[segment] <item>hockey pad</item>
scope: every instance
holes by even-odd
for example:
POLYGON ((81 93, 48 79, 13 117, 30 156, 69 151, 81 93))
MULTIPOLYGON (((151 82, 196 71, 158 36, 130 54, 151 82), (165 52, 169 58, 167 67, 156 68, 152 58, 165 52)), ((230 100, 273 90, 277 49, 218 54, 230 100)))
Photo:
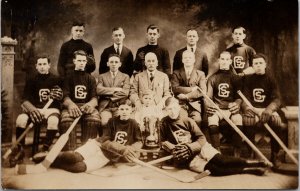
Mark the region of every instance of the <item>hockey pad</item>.
POLYGON ((84 144, 89 139, 93 139, 97 137, 98 133, 98 128, 101 124, 100 125, 100 120, 88 119, 84 119, 86 120, 83 120, 81 127, 82 128, 81 141, 84 144))

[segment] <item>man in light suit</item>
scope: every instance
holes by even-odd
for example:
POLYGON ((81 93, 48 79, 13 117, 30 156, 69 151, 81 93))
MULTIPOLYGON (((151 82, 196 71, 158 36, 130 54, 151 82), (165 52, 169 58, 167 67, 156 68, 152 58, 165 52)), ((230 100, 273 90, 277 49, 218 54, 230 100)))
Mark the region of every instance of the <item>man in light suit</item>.
POLYGON ((145 64, 147 69, 146 70, 142 72, 137 74, 134 78, 133 83, 130 90, 130 100, 135 104, 136 108, 137 109, 141 108, 142 104, 140 100, 142 98, 143 92, 144 92, 150 89, 154 92, 154 101, 157 106, 162 109, 164 108, 164 104, 166 99, 171 96, 171 94, 169 90, 170 84, 168 76, 164 73, 157 70, 158 62, 158 60, 156 54, 152 52, 150 52, 145 55, 145 64))
POLYGON ((107 65, 108 58, 110 54, 116 54, 120 55, 120 59, 122 64, 120 68, 119 69, 121 72, 131 76, 133 72, 133 55, 131 50, 123 45, 123 41, 125 37, 124 30, 120 27, 116 27, 112 29, 112 38, 114 43, 111 47, 105 48, 101 55, 99 67, 99 74, 101 74, 109 71, 109 67, 107 65))
POLYGON ((110 70, 104 74, 100 74, 98 78, 97 95, 100 96, 99 103, 99 111, 101 119, 101 125, 102 129, 107 123, 110 118, 117 115, 117 111, 120 101, 128 98, 130 87, 129 76, 119 71, 121 64, 120 60, 120 56, 116 54, 113 54, 109 56, 107 64, 110 70))
POLYGON ((185 115, 192 118, 200 127, 201 117, 201 106, 199 100, 203 95, 199 90, 199 86, 206 93, 206 83, 205 76, 204 72, 199 70, 194 67, 195 61, 195 57, 194 53, 186 49, 182 54, 182 61, 184 65, 181 69, 175 70, 172 76, 171 83, 174 94, 179 100, 182 108, 181 112, 185 115))
POLYGON ((182 53, 186 50, 188 50, 194 53, 196 58, 194 66, 195 69, 203 71, 207 77, 209 67, 208 65, 208 61, 206 53, 202 51, 198 46, 197 48, 197 43, 199 39, 197 31, 194 29, 189 29, 186 34, 186 36, 187 46, 177 51, 174 57, 173 66, 173 71, 177 70, 183 67, 182 58, 182 53))

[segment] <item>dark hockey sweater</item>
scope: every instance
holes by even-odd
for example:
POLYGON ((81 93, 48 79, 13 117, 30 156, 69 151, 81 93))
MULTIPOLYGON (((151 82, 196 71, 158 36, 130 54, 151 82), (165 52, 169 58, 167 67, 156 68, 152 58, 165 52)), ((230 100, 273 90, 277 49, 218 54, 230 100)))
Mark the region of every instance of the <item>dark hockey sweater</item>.
MULTIPOLYGON (((31 102, 34 106, 38 108, 42 108, 48 101, 50 96, 50 92, 53 87, 58 85, 58 86, 62 88, 62 79, 59 77, 49 73, 50 74, 37 74, 27 80, 24 89, 23 93, 22 102, 27 101, 31 102)), ((54 101, 50 106, 52 108, 60 108, 60 104, 58 101, 54 101)))
POLYGON ((141 143, 142 138, 141 137, 141 133, 137 122, 133 119, 124 120, 120 120, 120 117, 114 117, 110 119, 109 120, 102 136, 96 140, 99 141, 102 145, 104 155, 108 158, 114 161, 116 161, 120 159, 127 145, 130 145, 136 148, 143 145, 141 143))
POLYGON ((63 91, 64 95, 64 97, 68 97, 75 103, 86 103, 90 101, 93 97, 97 97, 96 92, 96 81, 94 77, 92 75, 87 73, 83 71, 73 71, 64 81, 63 91))
POLYGON ((145 61, 144 57, 148 52, 152 52, 156 54, 158 60, 158 64, 157 69, 158 70, 165 73, 169 75, 171 74, 171 67, 169 53, 166 49, 161 47, 158 45, 147 45, 138 49, 136 54, 136 58, 134 62, 134 70, 138 71, 142 71, 146 69, 145 65, 145 61), (141 58, 140 54, 144 55, 141 58))

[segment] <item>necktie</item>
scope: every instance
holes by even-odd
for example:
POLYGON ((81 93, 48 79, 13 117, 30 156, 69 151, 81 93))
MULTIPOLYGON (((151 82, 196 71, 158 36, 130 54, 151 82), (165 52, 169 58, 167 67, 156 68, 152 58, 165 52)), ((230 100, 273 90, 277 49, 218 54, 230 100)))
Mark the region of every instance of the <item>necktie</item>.
POLYGON ((119 48, 120 48, 118 44, 117 47, 117 51, 116 51, 119 56, 120 54, 119 48))
POLYGON ((112 74, 113 80, 116 76, 116 73, 114 72, 112 72, 112 74))
POLYGON ((187 71, 187 80, 191 79, 190 78, 191 72, 189 71, 187 71))
POLYGON ((150 81, 152 82, 154 78, 154 77, 153 73, 150 73, 150 81))
POLYGON ((194 52, 193 47, 191 47, 191 52, 194 52))

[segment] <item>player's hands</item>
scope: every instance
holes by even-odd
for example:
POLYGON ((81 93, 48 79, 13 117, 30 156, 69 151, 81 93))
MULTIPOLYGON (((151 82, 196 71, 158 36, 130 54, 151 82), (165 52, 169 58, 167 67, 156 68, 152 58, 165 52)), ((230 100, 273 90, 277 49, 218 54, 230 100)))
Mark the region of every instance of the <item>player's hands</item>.
POLYGON ((245 115, 249 116, 250 117, 255 117, 256 113, 254 112, 252 108, 248 107, 245 109, 245 115))
POLYGON ((180 161, 188 160, 191 156, 192 158, 192 152, 189 147, 185 144, 178 144, 180 145, 175 145, 175 147, 172 152, 173 155, 175 159, 179 160, 180 161))
POLYGON ((50 98, 56 100, 62 100, 63 96, 63 92, 61 88, 58 86, 54 86, 50 91, 50 98))
POLYGON ((126 147, 123 153, 123 157, 129 162, 134 162, 130 159, 133 158, 139 158, 139 154, 140 153, 136 152, 136 149, 130 146, 126 146, 126 147))
POLYGON ((94 110, 95 108, 90 105, 88 103, 84 104, 84 105, 80 107, 80 111, 83 113, 87 114, 91 114, 94 110))
POLYGON ((71 117, 77 118, 78 117, 82 115, 82 113, 79 107, 74 103, 70 104, 68 107, 68 111, 71 117))
POLYGON ((238 113, 240 109, 240 105, 235 102, 232 102, 228 104, 229 111, 233 114, 234 114, 238 113))
POLYGON ((42 122, 44 118, 43 114, 41 114, 39 110, 36 108, 32 108, 34 109, 30 110, 29 115, 33 123, 40 123, 42 122))
POLYGON ((216 108, 213 106, 207 105, 206 111, 208 115, 213 115, 217 112, 217 108, 216 108))
POLYGON ((272 115, 272 110, 268 109, 266 109, 262 112, 261 116, 260 120, 262 121, 260 122, 267 123, 269 121, 272 115))
POLYGON ((180 94, 176 97, 178 97, 178 99, 183 100, 188 100, 188 97, 184 94, 180 94))

